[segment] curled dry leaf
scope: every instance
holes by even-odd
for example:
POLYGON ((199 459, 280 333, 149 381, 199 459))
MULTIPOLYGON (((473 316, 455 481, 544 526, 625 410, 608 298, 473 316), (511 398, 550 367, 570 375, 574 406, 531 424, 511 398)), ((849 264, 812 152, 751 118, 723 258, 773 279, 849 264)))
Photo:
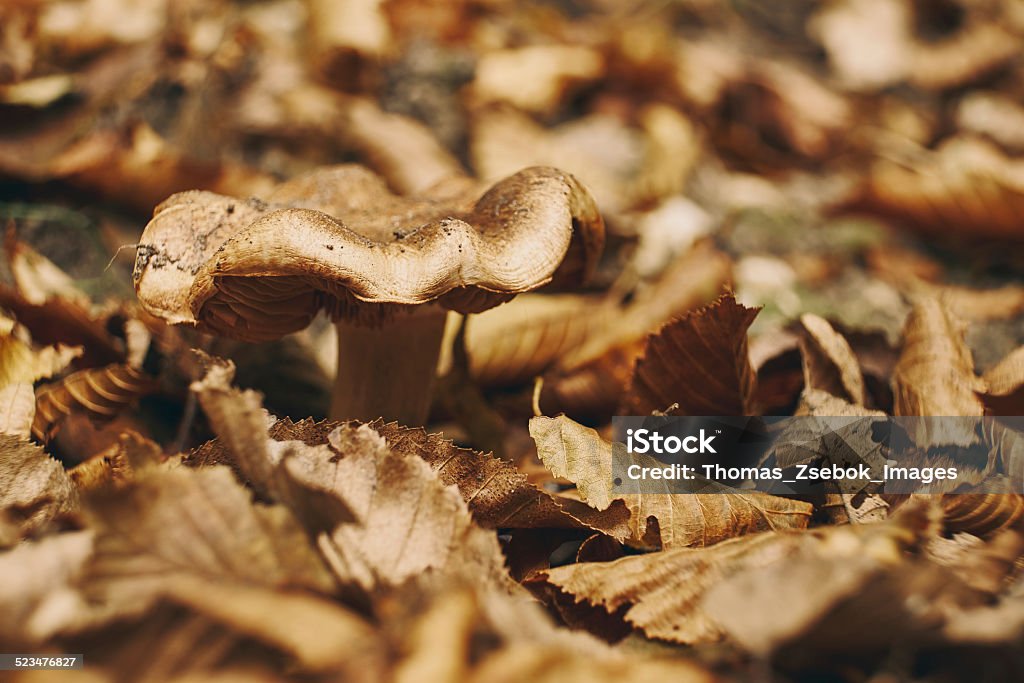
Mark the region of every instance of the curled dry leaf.
POLYGON ((306 4, 309 16, 309 28, 316 67, 327 79, 349 87, 359 84, 351 82, 358 74, 358 68, 364 61, 382 57, 391 46, 392 38, 390 27, 379 0, 307 0, 306 4))
POLYGON ((597 432, 563 416, 556 418, 536 417, 530 420, 530 432, 537 444, 539 458, 557 476, 564 477, 575 483, 582 498, 596 509, 604 509, 621 500, 630 511, 631 544, 669 548, 712 545, 737 535, 768 529, 803 528, 808 524, 812 509, 811 504, 755 492, 745 493, 722 490, 709 493, 696 493, 684 495, 666 495, 670 489, 658 493, 614 495, 612 491, 612 449, 620 446, 603 440, 597 432))
POLYGON ((20 292, 0 283, 0 305, 13 313, 15 318, 30 331, 33 339, 38 343, 81 347, 81 364, 89 367, 124 361, 124 351, 119 342, 106 328, 107 316, 95 314, 75 300, 61 297, 51 298, 38 305, 30 303, 20 292))
POLYGON ((395 680, 402 683, 426 680, 437 681, 483 681, 555 680, 572 682, 618 680, 627 675, 653 677, 659 674, 671 680, 700 682, 713 680, 706 671, 690 663, 627 653, 610 647, 585 633, 556 627, 536 602, 518 594, 511 595, 464 585, 444 585, 431 591, 422 591, 423 586, 415 584, 383 598, 381 611, 389 617, 385 622, 385 630, 403 644, 401 656, 395 666, 395 680))
POLYGON ((1019 487, 1014 486, 1012 478, 995 474, 976 487, 985 493, 971 493, 971 488, 966 486, 961 493, 942 495, 941 501, 946 529, 952 533, 968 533, 984 537, 988 537, 1008 529, 1019 529, 1024 518, 1024 495, 1019 494, 1019 487))
POLYGON ((630 383, 636 361, 644 350, 649 330, 660 328, 669 321, 707 303, 720 293, 730 277, 731 265, 728 257, 706 242, 701 242, 670 265, 653 286, 638 292, 634 300, 612 323, 590 334, 584 343, 566 355, 546 374, 540 404, 546 412, 565 412, 575 416, 609 418, 620 406, 623 395, 630 383))
POLYGON ((0 435, 0 509, 18 529, 21 536, 26 536, 44 528, 59 515, 71 513, 78 508, 78 496, 72 483, 59 462, 51 458, 39 447, 22 438, 8 435, 0 435))
POLYGON ((970 446, 978 441, 974 431, 975 420, 953 420, 948 416, 981 416, 984 408, 974 392, 981 386, 974 372, 971 354, 965 343, 963 325, 936 299, 923 299, 915 305, 905 324, 903 335, 903 346, 899 360, 893 372, 894 412, 897 416, 946 416, 945 420, 924 420, 915 422, 914 442, 921 447, 949 445, 970 446))
MULTIPOLYGON (((707 548, 680 548, 603 563, 581 563, 550 569, 539 579, 577 600, 604 607, 610 614, 623 609, 622 618, 651 637, 689 645, 719 640, 724 634, 720 611, 709 612, 708 591, 731 578, 759 568, 777 567, 781 573, 797 564, 827 560, 838 564, 870 561, 873 566, 898 563, 901 553, 937 533, 933 511, 909 510, 897 520, 879 524, 822 528, 810 531, 786 530, 756 534, 732 539, 707 548)), ((763 622, 780 616, 778 609, 764 612, 735 604, 736 619, 755 618, 773 636, 792 626, 788 620, 820 616, 813 609, 823 609, 822 596, 838 589, 825 580, 809 583, 788 578, 786 587, 803 591, 805 596, 786 608, 787 621, 774 628, 763 622)), ((864 584, 860 580, 841 589, 860 589, 864 584)), ((735 593, 739 600, 745 594, 735 593)))
POLYGON ((191 385, 220 441, 231 455, 230 462, 258 492, 289 507, 307 527, 316 532, 333 530, 337 524, 354 520, 352 510, 336 487, 337 473, 332 454, 325 447, 307 448, 301 443, 276 442, 269 437, 268 426, 274 421, 263 408, 261 395, 251 390, 240 390, 231 386, 235 368, 230 361, 203 356, 208 371, 203 379, 191 385))
POLYGON ((863 405, 866 398, 864 380, 856 357, 848 342, 824 319, 812 314, 803 314, 800 319, 805 332, 801 347, 803 359, 805 386, 810 389, 821 390, 858 405, 863 405))
POLYGON ((205 580, 182 577, 167 585, 167 596, 169 600, 215 620, 234 631, 287 653, 297 667, 310 672, 341 670, 356 676, 366 676, 380 666, 377 640, 371 626, 355 614, 331 601, 296 590, 272 590, 242 583, 217 584, 215 601, 210 599, 210 585, 205 580))
POLYGON ((756 376, 749 360, 746 331, 759 311, 739 304, 731 294, 726 294, 707 306, 689 313, 670 323, 648 338, 643 355, 637 362, 630 387, 623 401, 625 408, 630 414, 645 415, 678 404, 669 414, 682 415, 752 415, 756 376))
POLYGON ((88 297, 76 287, 72 279, 62 270, 51 261, 18 239, 14 230, 10 228, 5 235, 4 247, 17 291, 31 304, 38 306, 51 299, 62 298, 83 308, 89 305, 88 297))
POLYGON ((499 108, 487 108, 475 117, 471 150, 475 169, 483 178, 498 179, 524 166, 553 165, 564 168, 579 178, 592 193, 602 210, 614 214, 682 192, 700 153, 700 143, 692 123, 676 110, 662 105, 653 105, 640 112, 639 128, 629 126, 611 115, 593 114, 553 128, 545 128, 520 112, 499 108))
POLYGON ((61 419, 77 411, 83 411, 92 418, 110 420, 140 398, 158 390, 158 381, 140 370, 125 364, 114 364, 104 367, 78 371, 54 383, 41 387, 36 394, 35 414, 32 424, 33 437, 45 442, 52 438, 61 419))

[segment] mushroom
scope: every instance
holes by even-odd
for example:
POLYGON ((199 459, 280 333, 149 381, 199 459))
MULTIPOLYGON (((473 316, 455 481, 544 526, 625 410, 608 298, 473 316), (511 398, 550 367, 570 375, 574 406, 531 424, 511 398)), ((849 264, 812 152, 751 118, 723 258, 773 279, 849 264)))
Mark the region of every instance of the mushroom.
POLYGON ((205 332, 253 342, 273 339, 303 329, 321 309, 336 323, 338 334, 338 368, 330 414, 335 420, 385 418, 416 425, 426 422, 447 310, 467 314, 483 311, 549 283, 567 285, 581 282, 592 272, 604 243, 603 222, 590 195, 571 175, 549 167, 526 168, 483 191, 467 178, 454 178, 434 186, 424 197, 395 196, 379 176, 358 165, 326 167, 278 185, 266 198, 241 200, 203 191, 176 193, 157 207, 139 242, 133 278, 142 307, 172 323, 192 325, 205 332))

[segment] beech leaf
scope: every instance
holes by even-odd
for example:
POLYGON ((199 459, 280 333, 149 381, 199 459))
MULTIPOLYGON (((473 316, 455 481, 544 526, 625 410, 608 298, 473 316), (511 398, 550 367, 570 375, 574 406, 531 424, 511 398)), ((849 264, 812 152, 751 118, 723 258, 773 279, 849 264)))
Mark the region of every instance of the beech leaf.
POLYGON ((669 414, 682 415, 749 415, 752 411, 752 400, 756 387, 756 377, 748 357, 747 330, 759 311, 739 304, 732 294, 725 294, 709 305, 691 312, 661 328, 658 333, 648 338, 643 355, 637 362, 624 402, 629 414, 644 415, 678 404, 669 414))

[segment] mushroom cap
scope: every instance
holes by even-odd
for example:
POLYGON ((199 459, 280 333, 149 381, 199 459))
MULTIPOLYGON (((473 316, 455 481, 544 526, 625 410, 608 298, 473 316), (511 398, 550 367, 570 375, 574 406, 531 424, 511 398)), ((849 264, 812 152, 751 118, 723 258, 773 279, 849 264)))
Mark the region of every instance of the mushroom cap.
POLYGON ((484 192, 464 178, 436 185, 426 197, 400 197, 390 192, 382 179, 361 166, 346 165, 323 168, 283 183, 264 199, 241 200, 203 191, 176 193, 157 207, 139 242, 133 278, 141 304, 150 312, 174 323, 193 324, 207 332, 249 341, 266 341, 304 328, 320 310, 358 324, 377 325, 395 314, 429 302, 463 313, 479 312, 554 281, 564 285, 584 280, 594 268, 604 245, 604 225, 591 196, 571 175, 549 167, 528 168, 500 181, 484 192))

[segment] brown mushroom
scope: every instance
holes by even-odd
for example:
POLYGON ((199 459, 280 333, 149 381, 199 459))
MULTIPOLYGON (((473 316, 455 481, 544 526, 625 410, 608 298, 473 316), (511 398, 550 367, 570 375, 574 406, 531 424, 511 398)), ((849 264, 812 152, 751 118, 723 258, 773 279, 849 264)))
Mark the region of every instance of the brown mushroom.
POLYGON ((394 196, 379 177, 362 167, 348 165, 321 169, 281 184, 264 200, 240 200, 197 190, 176 194, 157 207, 140 240, 133 279, 143 307, 172 323, 191 324, 203 331, 249 341, 270 340, 304 328, 321 309, 330 315, 338 327, 339 364, 331 410, 332 418, 387 418, 420 425, 426 420, 447 310, 477 313, 554 281, 564 284, 582 281, 593 268, 604 243, 603 222, 589 194, 570 174, 541 166, 520 171, 483 192, 465 177, 437 184, 426 197, 394 196))

